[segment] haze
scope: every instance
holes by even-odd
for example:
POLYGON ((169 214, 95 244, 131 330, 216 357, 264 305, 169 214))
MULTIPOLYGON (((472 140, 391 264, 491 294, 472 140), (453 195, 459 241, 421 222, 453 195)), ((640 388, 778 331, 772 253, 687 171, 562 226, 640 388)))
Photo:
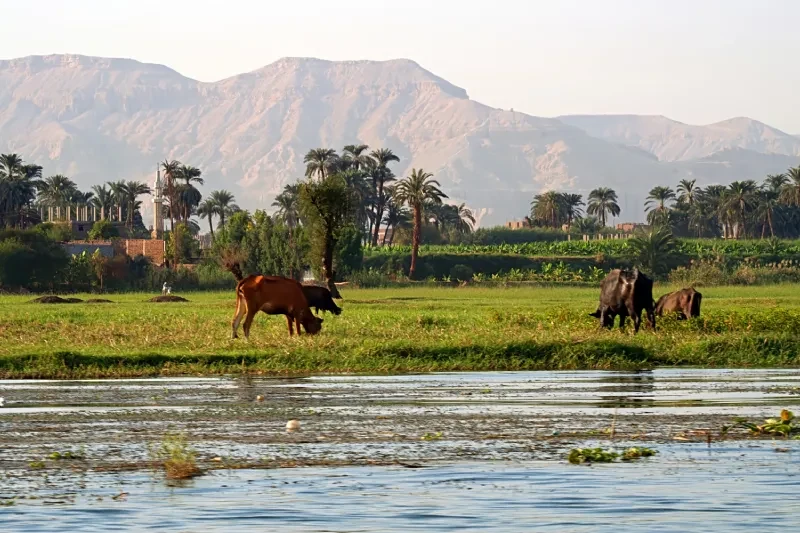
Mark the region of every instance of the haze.
POLYGON ((800 84, 800 71, 793 67, 800 49, 800 35, 795 26, 800 17, 800 3, 792 0, 604 1, 517 2, 497 0, 490 3, 410 0, 405 2, 304 0, 299 2, 202 2, 185 0, 83 1, 32 0, 4 5, 4 30, 0 34, 0 59, 37 54, 64 53, 122 57, 164 64, 200 81, 213 81, 261 67, 283 56, 305 56, 336 60, 408 58, 465 89, 472 98, 493 106, 541 116, 614 113, 661 114, 687 123, 705 124, 741 115, 756 118, 790 133, 800 133, 800 107, 796 105, 796 89, 800 84))

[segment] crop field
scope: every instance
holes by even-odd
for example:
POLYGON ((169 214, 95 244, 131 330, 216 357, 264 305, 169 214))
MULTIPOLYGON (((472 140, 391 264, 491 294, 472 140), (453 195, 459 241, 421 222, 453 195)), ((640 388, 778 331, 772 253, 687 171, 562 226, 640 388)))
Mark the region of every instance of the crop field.
MULTIPOLYGON (((321 334, 289 338, 284 317, 258 315, 249 340, 229 338, 234 301, 231 292, 201 292, 184 294, 190 303, 150 303, 146 294, 107 295, 113 304, 30 304, 31 296, 0 296, 0 376, 7 378, 55 377, 59 378, 231 373, 246 372, 267 375, 293 375, 333 372, 383 373, 468 370, 627 369, 680 365, 719 367, 764 367, 797 366, 800 360, 800 287, 793 285, 703 288, 702 318, 690 321, 660 318, 656 333, 645 328, 635 336, 630 322, 625 332, 599 330, 596 320, 587 315, 596 309, 598 289, 577 287, 457 288, 402 288, 344 291, 341 316, 325 315, 321 334)), ((655 298, 675 287, 656 285, 655 298)))

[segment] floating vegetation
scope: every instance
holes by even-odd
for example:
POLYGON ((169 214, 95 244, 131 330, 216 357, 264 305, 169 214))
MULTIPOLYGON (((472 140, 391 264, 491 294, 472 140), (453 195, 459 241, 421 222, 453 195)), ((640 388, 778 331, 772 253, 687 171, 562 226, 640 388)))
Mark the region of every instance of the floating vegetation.
POLYGON ((758 425, 750 422, 743 418, 737 418, 732 426, 723 426, 722 431, 724 434, 732 427, 741 427, 747 429, 752 433, 758 435, 780 435, 787 438, 794 434, 800 434, 800 426, 795 425, 795 417, 792 411, 783 409, 778 418, 769 418, 762 424, 758 425))
POLYGON ((57 461, 64 460, 81 460, 84 458, 82 455, 70 451, 62 452, 55 451, 48 455, 48 459, 57 461))
POLYGON ((201 475, 203 471, 197 466, 196 459, 196 452, 188 445, 185 435, 181 434, 177 434, 167 433, 160 447, 154 450, 150 450, 151 455, 155 461, 159 462, 163 466, 167 479, 177 480, 188 479, 201 475))
POLYGON ((443 438, 443 436, 442 432, 438 432, 436 433, 427 433, 422 436, 421 439, 426 441, 439 440, 443 438))
POLYGON ((573 464, 594 463, 610 463, 615 462, 619 457, 623 461, 631 461, 654 456, 658 451, 645 447, 633 447, 626 450, 621 454, 617 452, 609 450, 605 450, 599 448, 576 448, 572 450, 568 456, 568 461, 573 464))

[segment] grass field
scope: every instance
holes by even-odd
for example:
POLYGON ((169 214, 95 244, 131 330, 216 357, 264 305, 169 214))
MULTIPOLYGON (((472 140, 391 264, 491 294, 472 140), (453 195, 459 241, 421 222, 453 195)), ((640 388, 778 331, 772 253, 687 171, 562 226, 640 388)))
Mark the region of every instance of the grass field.
MULTIPOLYGON (((50 305, 28 303, 32 296, 0 296, 0 377, 56 377, 61 378, 254 372, 268 374, 296 374, 334 372, 365 372, 376 373, 471 370, 568 369, 623 369, 670 365, 737 367, 797 366, 800 362, 800 286, 783 286, 703 288, 703 317, 694 321, 660 320, 657 333, 645 329, 634 337, 631 324, 626 332, 599 330, 596 320, 586 315, 597 307, 598 289, 561 287, 499 288, 412 288, 345 291, 342 316, 326 315, 321 335, 288 338, 284 317, 257 316, 250 339, 230 340, 230 321, 233 310, 232 293, 187 293, 190 303, 145 303, 150 294, 108 295, 114 303, 50 305)), ((673 287, 656 287, 656 297, 673 287)))

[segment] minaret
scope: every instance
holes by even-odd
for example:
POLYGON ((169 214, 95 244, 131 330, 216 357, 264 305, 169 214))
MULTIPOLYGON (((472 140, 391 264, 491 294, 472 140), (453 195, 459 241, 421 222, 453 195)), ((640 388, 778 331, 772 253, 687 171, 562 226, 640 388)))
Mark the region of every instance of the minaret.
POLYGON ((152 239, 162 239, 163 237, 164 226, 163 219, 163 185, 160 176, 160 168, 157 172, 157 177, 153 187, 153 197, 152 199, 154 211, 154 221, 152 233, 152 239))

